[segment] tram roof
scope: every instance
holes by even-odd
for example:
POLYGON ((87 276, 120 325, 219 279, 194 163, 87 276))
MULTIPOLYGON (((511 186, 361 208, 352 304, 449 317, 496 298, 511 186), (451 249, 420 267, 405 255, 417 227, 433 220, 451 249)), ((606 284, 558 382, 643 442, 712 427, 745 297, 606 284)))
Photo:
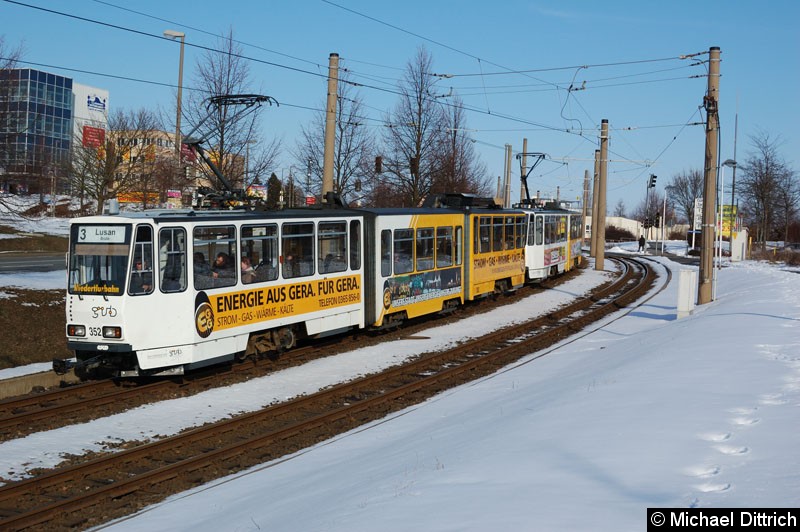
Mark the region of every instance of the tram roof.
POLYGON ((511 213, 522 213, 522 209, 505 210, 501 209, 471 208, 421 207, 397 208, 398 207, 383 208, 308 207, 273 210, 221 210, 179 209, 155 209, 88 216, 73 219, 71 223, 106 223, 151 220, 156 224, 174 222, 241 221, 252 221, 264 219, 328 218, 359 216, 442 214, 463 214, 467 212, 490 215, 499 215, 511 213))

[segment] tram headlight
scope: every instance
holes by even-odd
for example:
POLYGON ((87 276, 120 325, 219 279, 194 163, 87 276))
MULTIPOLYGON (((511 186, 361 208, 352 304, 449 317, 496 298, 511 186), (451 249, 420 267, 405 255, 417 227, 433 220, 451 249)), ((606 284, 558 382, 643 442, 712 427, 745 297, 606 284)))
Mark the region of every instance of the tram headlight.
POLYGON ((104 338, 109 338, 118 339, 122 337, 121 331, 121 327, 115 326, 104 326, 102 330, 102 334, 104 338))
POLYGON ((67 332, 68 336, 81 337, 86 337, 86 330, 85 326, 81 325, 71 324, 67 324, 67 332))

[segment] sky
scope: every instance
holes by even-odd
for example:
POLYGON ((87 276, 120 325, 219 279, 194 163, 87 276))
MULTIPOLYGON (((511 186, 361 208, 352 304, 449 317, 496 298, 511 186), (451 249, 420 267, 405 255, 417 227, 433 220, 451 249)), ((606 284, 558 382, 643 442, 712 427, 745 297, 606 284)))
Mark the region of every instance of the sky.
MULTIPOLYGON (((674 278, 663 291, 652 290, 646 299, 552 349, 525 358, 500 371, 298 453, 182 493, 100 529, 107 530, 170 530, 445 531, 511 530, 620 531, 645 529, 647 508, 796 507, 800 496, 800 432, 800 272, 761 262, 726 263, 720 272, 718 298, 679 320, 676 315, 678 271, 692 268, 660 257, 651 257, 662 265, 659 284, 671 269, 674 278)), ((512 321, 545 313, 606 280, 614 266, 607 260, 608 271, 589 269, 555 290, 527 298, 505 309, 450 326, 437 327, 387 346, 357 350, 226 388, 134 409, 129 412, 0 443, 0 478, 24 478, 30 469, 56 464, 62 454, 95 451, 128 439, 154 438, 317 389, 439 347, 456 345, 466 334, 476 336, 512 321)), ((635 242, 611 251, 633 253, 635 242)), ((681 253, 684 244, 673 243, 670 250, 681 253)))
MULTIPOLYGON (((751 136, 763 131, 779 142, 779 153, 793 166, 800 146, 795 125, 800 117, 794 96, 800 81, 800 42, 796 30, 800 4, 794 1, 637 2, 625 0, 608 3, 501 0, 491 3, 444 1, 377 2, 340 0, 238 1, 228 7, 218 2, 141 0, 133 5, 115 0, 0 0, 0 18, 7 47, 22 43, 29 66, 73 77, 77 82, 110 91, 110 109, 161 109, 167 117, 174 113, 179 51, 179 43, 161 37, 165 29, 185 32, 184 88, 192 91, 194 66, 219 42, 217 36, 232 30, 250 64, 254 92, 274 97, 280 104, 264 111, 265 138, 282 140, 285 154, 275 173, 287 177, 300 126, 308 126, 325 101, 329 54, 338 53, 366 107, 366 124, 378 139, 385 128, 385 117, 397 104, 396 88, 406 66, 422 45, 432 54, 435 73, 441 74, 436 99, 451 102, 450 93, 459 95, 468 109, 466 126, 493 183, 504 173, 506 143, 516 156, 527 137, 527 151, 548 154, 530 174, 529 190, 574 201, 581 195, 585 170, 592 170, 601 120, 607 119, 610 126, 608 196, 609 211, 621 200, 630 211, 643 202, 650 173, 656 175, 660 192, 677 173, 704 168, 705 132, 699 108, 707 86, 706 63, 710 47, 721 48, 720 113, 720 159, 744 160, 752 149, 751 136)), ((520 168, 512 157, 512 197, 518 197, 520 168)))

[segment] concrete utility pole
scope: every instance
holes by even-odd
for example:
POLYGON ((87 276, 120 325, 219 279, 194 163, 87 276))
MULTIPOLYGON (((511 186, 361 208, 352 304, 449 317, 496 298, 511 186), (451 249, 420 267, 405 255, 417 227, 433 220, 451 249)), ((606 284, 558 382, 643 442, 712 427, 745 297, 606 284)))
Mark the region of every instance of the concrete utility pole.
POLYGON ((520 204, 527 198, 526 189, 526 181, 523 174, 527 169, 527 138, 523 138, 523 145, 521 161, 520 189, 520 204))
POLYGON ((589 195, 589 173, 588 169, 585 170, 582 203, 582 215, 583 225, 581 229, 581 241, 583 247, 585 244, 585 228, 588 206, 587 206, 589 195))
POLYGON ((607 166, 608 160, 608 119, 602 119, 601 124, 600 149, 599 191, 597 221, 596 227, 593 222, 593 228, 597 227, 597 243, 595 261, 595 270, 601 271, 604 270, 604 253, 605 249, 606 193, 607 166))
POLYGON ((334 191, 333 180, 333 170, 335 143, 335 131, 337 108, 338 84, 338 67, 339 55, 336 53, 331 53, 329 57, 329 71, 326 116, 324 150, 322 194, 322 201, 326 202, 326 193, 334 191))
POLYGON ((702 242, 699 272, 699 280, 697 305, 708 303, 712 300, 715 214, 717 167, 717 149, 719 130, 718 104, 719 100, 720 47, 711 47, 709 53, 708 91, 704 99, 704 105, 707 115, 706 131, 703 209, 702 242))
POLYGON ((510 144, 506 144, 505 147, 506 151, 505 174, 505 190, 503 198, 503 202, 504 208, 511 208, 511 187, 510 178, 511 174, 512 152, 512 147, 510 144))
POLYGON ((592 225, 590 249, 590 257, 596 257, 597 243, 597 234, 598 236, 597 225, 598 220, 597 217, 598 210, 599 188, 600 156, 600 149, 595 150, 594 171, 593 184, 592 207, 591 211, 592 221, 592 225))
POLYGON ((178 80, 176 110, 176 118, 175 148, 178 166, 180 167, 181 163, 182 149, 181 124, 182 106, 182 85, 184 57, 185 33, 173 30, 165 30, 163 33, 164 37, 180 40, 180 48, 179 63, 178 80))

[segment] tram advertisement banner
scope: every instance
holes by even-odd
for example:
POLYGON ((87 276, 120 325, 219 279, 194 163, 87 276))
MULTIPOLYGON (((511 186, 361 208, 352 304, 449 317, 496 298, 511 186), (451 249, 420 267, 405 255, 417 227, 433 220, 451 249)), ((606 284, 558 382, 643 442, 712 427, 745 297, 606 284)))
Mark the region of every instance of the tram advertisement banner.
POLYGON ((215 331, 266 321, 361 303, 361 277, 355 275, 331 279, 315 279, 295 284, 269 285, 242 291, 215 294, 199 293, 195 303, 195 323, 198 334, 205 338, 215 331))
POLYGON ((386 309, 406 306, 437 298, 456 295, 461 293, 461 267, 443 269, 405 275, 400 275, 387 279, 384 283, 384 308, 386 309))

